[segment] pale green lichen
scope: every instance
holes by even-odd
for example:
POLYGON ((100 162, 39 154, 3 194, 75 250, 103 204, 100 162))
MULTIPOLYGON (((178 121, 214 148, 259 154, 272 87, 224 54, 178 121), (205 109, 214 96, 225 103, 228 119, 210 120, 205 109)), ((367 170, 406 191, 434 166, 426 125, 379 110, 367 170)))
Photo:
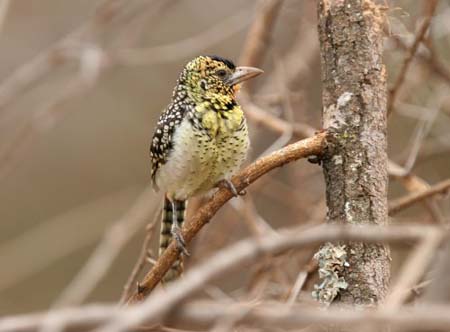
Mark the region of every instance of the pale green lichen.
POLYGON ((318 261, 319 267, 319 277, 322 283, 314 285, 314 290, 312 293, 313 298, 326 305, 330 305, 342 289, 346 289, 348 285, 344 278, 341 275, 344 269, 349 266, 347 259, 347 253, 345 249, 345 245, 335 245, 331 243, 326 243, 313 257, 318 261))
POLYGON ((345 107, 351 99, 353 95, 353 93, 349 92, 345 92, 338 98, 337 103, 337 107, 340 108, 345 107))

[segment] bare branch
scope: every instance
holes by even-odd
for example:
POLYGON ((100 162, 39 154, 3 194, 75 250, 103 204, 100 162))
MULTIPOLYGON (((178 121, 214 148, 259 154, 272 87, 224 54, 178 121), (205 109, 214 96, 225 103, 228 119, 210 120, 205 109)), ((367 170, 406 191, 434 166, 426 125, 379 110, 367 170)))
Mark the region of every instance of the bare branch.
MULTIPOLYGON (((66 327, 79 326, 96 326, 100 323, 106 323, 99 331, 117 332, 126 330, 141 323, 154 324, 161 322, 171 309, 181 301, 204 287, 207 282, 241 265, 255 260, 268 254, 276 254, 292 249, 297 249, 329 241, 361 241, 374 243, 389 242, 419 241, 426 234, 435 228, 425 226, 407 225, 383 227, 373 226, 355 226, 322 225, 310 228, 301 227, 283 230, 278 233, 269 233, 260 237, 243 240, 215 254, 200 265, 187 272, 185 277, 174 282, 165 289, 158 289, 145 301, 134 306, 120 309, 108 307, 89 306, 77 309, 66 309, 53 311, 46 315, 20 317, 0 320, 0 332, 25 331, 41 324, 45 318, 66 327)), ((298 310, 293 316, 301 317, 311 323, 318 323, 310 320, 316 315, 318 311, 311 311, 303 316, 304 310, 298 310)), ((185 307, 193 321, 205 318, 192 318, 196 315, 191 311, 196 305, 190 304, 185 307)), ((284 304, 285 309, 271 311, 267 317, 273 317, 281 312, 289 312, 288 305, 284 304)), ((207 316, 215 310, 203 310, 207 316)), ((210 320, 215 321, 220 318, 214 314, 210 320)), ((232 313, 228 311, 224 311, 222 317, 232 313)), ((346 322, 347 318, 342 319, 341 323, 346 322)), ((240 308, 233 305, 228 308, 240 308)), ((295 305, 291 309, 299 309, 295 305)), ((348 311, 357 315, 356 311, 348 311)), ((324 315, 328 313, 320 310, 324 315)), ((179 313, 181 308, 177 306, 179 313)))
MULTIPOLYGON (((388 160, 388 170, 389 174, 399 181, 402 185, 408 192, 413 193, 429 189, 430 185, 426 181, 415 174, 409 172, 404 168, 397 164, 391 160, 388 160)), ((443 224, 445 223, 445 219, 436 201, 435 197, 431 197, 424 199, 423 203, 433 220, 437 223, 443 224)))
POLYGON ((244 304, 236 303, 232 305, 208 301, 192 303, 188 306, 183 306, 179 312, 179 316, 183 322, 202 324, 210 324, 221 317, 248 309, 246 316, 241 317, 240 324, 252 326, 256 321, 261 326, 282 329, 298 329, 312 324, 322 328, 327 325, 346 327, 350 331, 349 326, 355 327, 356 332, 362 327, 371 327, 380 328, 387 325, 397 328, 432 331, 437 330, 446 331, 450 326, 450 308, 446 306, 431 306, 426 308, 416 307, 395 311, 371 310, 331 309, 327 310, 310 308, 300 305, 295 305, 289 308, 276 303, 258 305, 244 304))
POLYGON ((424 295, 423 300, 426 304, 437 303, 448 303, 450 299, 450 281, 449 277, 450 273, 450 241, 447 241, 446 245, 445 245, 440 253, 434 257, 433 262, 433 266, 431 275, 430 275, 432 279, 430 287, 427 288, 424 295))
POLYGON ((10 0, 5 0, 0 3, 0 31, 1 31, 5 23, 9 8, 10 4, 10 0))
POLYGON ((261 2, 261 6, 248 33, 245 43, 245 47, 238 62, 243 65, 256 67, 260 66, 266 53, 268 48, 267 46, 270 40, 270 36, 272 32, 275 22, 277 16, 283 2, 283 0, 265 0, 261 2))
POLYGON ((436 254, 438 248, 442 242, 443 236, 445 233, 438 229, 428 229, 424 234, 423 238, 405 263, 397 279, 396 283, 392 288, 385 301, 384 308, 392 310, 398 309, 402 305, 409 295, 409 290, 413 288, 420 281, 436 254))
POLYGON ((419 29, 416 35, 413 43, 408 50, 404 60, 398 76, 393 87, 389 91, 389 95, 387 109, 387 114, 390 115, 393 109, 399 89, 400 89, 405 79, 407 72, 412 60, 414 57, 420 44, 423 40, 428 29, 431 23, 433 15, 437 6, 438 0, 431 0, 426 4, 427 10, 426 16, 419 29))
POLYGON ((300 292, 302 289, 306 281, 308 276, 308 272, 304 271, 301 271, 298 275, 295 283, 287 300, 288 305, 293 305, 296 301, 300 292))
MULTIPOLYGON (((262 303, 256 306, 248 303, 222 303, 214 301, 197 301, 178 308, 177 317, 184 322, 192 324, 212 325, 221 318, 241 312, 246 310, 246 314, 240 317, 239 323, 250 325, 256 321, 267 327, 282 328, 286 329, 303 327, 312 324, 320 326, 326 324, 362 326, 383 326, 387 324, 396 328, 446 331, 450 326, 450 307, 433 305, 425 308, 421 307, 406 308, 395 311, 372 310, 368 311, 360 310, 330 309, 326 311, 300 305, 287 306, 281 303, 262 303)), ((67 322, 66 326, 72 330, 81 331, 88 330, 105 322, 119 312, 116 306, 101 306, 97 305, 55 311, 51 313, 55 318, 67 322)), ((0 319, 0 332, 26 332, 35 330, 45 314, 32 314, 7 317, 0 319)))
MULTIPOLYGON (((248 66, 260 67, 268 50, 268 45, 270 41, 271 34, 275 24, 276 18, 280 10, 283 0, 263 0, 250 29, 247 35, 243 50, 239 59, 240 64, 248 66)), ((245 85, 243 87, 246 92, 251 91, 252 85, 253 85, 251 80, 245 85)))
POLYGON ((143 243, 142 248, 137 261, 125 285, 119 302, 122 304, 125 303, 130 296, 132 292, 132 287, 137 283, 137 279, 140 273, 146 264, 149 257, 150 244, 153 234, 154 228, 159 221, 161 216, 161 208, 158 213, 156 213, 154 218, 152 222, 146 226, 146 236, 143 243))
POLYGON ((111 28, 111 25, 128 20, 131 13, 131 16, 141 13, 143 6, 148 6, 150 3, 144 4, 130 1, 106 0, 101 3, 96 9, 93 15, 80 26, 68 34, 49 48, 43 51, 28 62, 20 67, 0 84, 0 113, 4 112, 4 107, 16 98, 21 93, 30 87, 36 82, 54 69, 59 67, 74 59, 78 60, 85 45, 85 39, 88 34, 94 34, 95 32, 104 31, 111 28))
POLYGON ((391 242, 404 241, 405 239, 416 240, 423 238, 425 226, 410 226, 406 227, 398 226, 383 227, 375 226, 346 227, 327 225, 322 225, 308 229, 302 227, 291 230, 282 231, 276 234, 272 233, 252 239, 242 241, 225 250, 220 251, 203 263, 190 271, 181 279, 169 285, 164 289, 157 289, 149 298, 136 308, 135 312, 124 313, 123 317, 119 314, 116 319, 96 332, 116 332, 123 331, 130 327, 144 322, 151 323, 161 319, 178 303, 199 290, 209 281, 219 276, 235 267, 268 254, 277 254, 290 249, 298 248, 338 239, 345 241, 384 242, 391 242))
POLYGON ((139 65, 156 63, 161 62, 174 61, 181 58, 186 57, 202 50, 215 43, 219 43, 225 39, 241 31, 250 24, 249 18, 253 10, 247 9, 241 10, 236 14, 226 18, 198 34, 174 43, 146 48, 125 49, 118 52, 112 56, 120 63, 128 65, 139 65))
POLYGON ((393 215, 414 204, 425 199, 438 194, 444 194, 449 190, 450 186, 450 179, 447 179, 436 184, 425 190, 409 194, 403 197, 397 199, 390 202, 389 207, 389 215, 393 215))
MULTIPOLYGON (((233 183, 238 191, 245 189, 250 184, 266 173, 276 168, 305 157, 312 155, 320 155, 325 147, 325 133, 321 133, 313 137, 294 143, 267 156, 261 158, 250 165, 233 178, 233 183)), ((188 244, 192 239, 200 230, 228 200, 232 198, 232 193, 226 189, 220 189, 207 203, 203 205, 190 221, 183 231, 183 237, 188 244)), ((136 293, 131 299, 131 303, 138 301, 149 294, 165 274, 178 257, 179 251, 173 241, 159 259, 153 269, 148 273, 140 284, 140 293, 136 293)))

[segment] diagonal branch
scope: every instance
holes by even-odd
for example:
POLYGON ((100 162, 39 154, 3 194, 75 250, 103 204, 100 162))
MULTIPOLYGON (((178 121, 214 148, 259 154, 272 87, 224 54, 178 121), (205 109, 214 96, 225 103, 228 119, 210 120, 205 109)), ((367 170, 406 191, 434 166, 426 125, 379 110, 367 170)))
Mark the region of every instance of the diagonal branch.
MULTIPOLYGON (((326 143, 326 133, 321 133, 312 137, 296 142, 259 159, 247 167, 231 180, 238 191, 241 191, 257 179, 273 169, 294 161, 313 155, 320 155, 324 150, 326 143)), ((130 304, 139 301, 148 296, 175 261, 180 253, 173 241, 145 277, 140 284, 139 292, 135 293, 129 301, 130 304)), ((229 200, 233 197, 231 192, 227 189, 220 189, 193 217, 183 231, 183 237, 188 244, 200 230, 204 226, 205 226, 220 208, 229 200)))
POLYGON ((447 179, 436 184, 425 190, 414 192, 405 196, 392 201, 389 205, 389 215, 393 215, 410 206, 418 202, 435 195, 440 194, 444 194, 450 190, 450 179, 447 179))

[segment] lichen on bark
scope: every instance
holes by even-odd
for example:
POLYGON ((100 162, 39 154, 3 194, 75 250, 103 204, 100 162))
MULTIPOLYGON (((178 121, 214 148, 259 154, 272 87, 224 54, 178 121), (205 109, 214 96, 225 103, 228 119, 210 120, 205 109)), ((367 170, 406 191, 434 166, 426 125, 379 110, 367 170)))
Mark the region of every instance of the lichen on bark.
MULTIPOLYGON (((327 141, 328 147, 323 159, 324 174, 326 183, 327 215, 327 222, 357 225, 371 224, 382 225, 387 224, 387 182, 386 125, 386 80, 385 69, 382 61, 383 45, 383 17, 378 7, 371 0, 321 0, 318 5, 319 29, 323 91, 323 126, 329 133, 327 141)), ((349 287, 340 290, 334 301, 346 304, 374 305, 382 301, 386 295, 390 273, 390 260, 388 247, 380 244, 350 243, 346 245, 348 266, 340 273, 349 287)))

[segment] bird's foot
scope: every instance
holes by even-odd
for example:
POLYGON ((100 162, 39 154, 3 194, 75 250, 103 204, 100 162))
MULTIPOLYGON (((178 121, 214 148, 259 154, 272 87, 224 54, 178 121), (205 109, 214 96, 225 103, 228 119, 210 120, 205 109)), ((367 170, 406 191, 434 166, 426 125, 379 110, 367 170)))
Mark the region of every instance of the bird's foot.
POLYGON ((313 164, 322 165, 322 156, 318 155, 312 155, 307 158, 307 161, 313 164))
POLYGON ((245 190, 243 190, 239 192, 237 190, 233 183, 228 179, 223 179, 217 183, 217 187, 221 188, 225 188, 229 190, 230 190, 234 197, 237 197, 241 195, 245 195, 245 190))
MULTIPOLYGON (((307 158, 307 161, 313 164, 317 164, 317 165, 321 166, 323 161, 323 156, 321 155, 312 155, 307 158)), ((323 128, 316 131, 315 132, 316 135, 319 134, 326 132, 326 129, 323 128)))
POLYGON ((182 234, 182 232, 180 226, 179 227, 178 223, 173 223, 171 229, 171 233, 176 242, 177 248, 186 256, 190 256, 189 252, 186 247, 186 243, 182 234))

